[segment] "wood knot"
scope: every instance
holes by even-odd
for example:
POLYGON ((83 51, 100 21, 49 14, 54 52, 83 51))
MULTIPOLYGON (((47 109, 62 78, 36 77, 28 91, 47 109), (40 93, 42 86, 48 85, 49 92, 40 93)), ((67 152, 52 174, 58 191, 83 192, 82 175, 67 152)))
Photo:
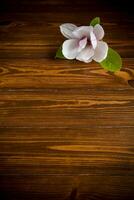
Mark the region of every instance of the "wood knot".
POLYGON ((72 190, 69 196, 66 200, 77 200, 77 195, 78 191, 77 193, 77 188, 76 188, 72 189, 72 190))
POLYGON ((134 79, 130 80, 128 80, 128 84, 132 87, 134 88, 134 79))

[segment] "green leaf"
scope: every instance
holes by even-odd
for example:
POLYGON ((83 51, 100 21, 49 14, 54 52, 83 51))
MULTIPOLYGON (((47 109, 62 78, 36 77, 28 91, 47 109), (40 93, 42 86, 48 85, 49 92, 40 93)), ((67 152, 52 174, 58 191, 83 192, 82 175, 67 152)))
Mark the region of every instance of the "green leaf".
POLYGON ((95 26, 96 24, 100 24, 100 19, 101 18, 97 17, 93 19, 92 20, 90 23, 91 26, 95 26))
POLYGON ((65 59, 64 55, 62 53, 62 46, 60 46, 56 53, 55 59, 56 58, 58 58, 65 59))
POLYGON ((106 58, 107 59, 105 59, 100 63, 103 68, 109 71, 114 72, 120 70, 122 66, 122 60, 120 56, 116 51, 111 48, 109 48, 108 50, 108 54, 106 58))

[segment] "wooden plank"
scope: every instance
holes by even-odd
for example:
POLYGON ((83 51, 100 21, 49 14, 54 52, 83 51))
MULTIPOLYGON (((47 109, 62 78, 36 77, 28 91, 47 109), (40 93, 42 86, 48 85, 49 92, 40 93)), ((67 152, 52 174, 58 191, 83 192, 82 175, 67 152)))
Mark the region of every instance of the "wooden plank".
POLYGON ((72 176, 58 176, 60 175, 42 177, 37 175, 35 176, 22 176, 24 175, 16 176, 6 176, 5 174, 5 178, 1 180, 3 184, 1 187, 2 191, 1 194, 7 199, 16 200, 20 199, 24 199, 28 200, 29 198, 34 199, 45 199, 50 200, 54 199, 58 200, 67 199, 65 200, 76 199, 82 200, 85 199, 94 199, 113 200, 115 199, 120 200, 120 199, 124 200, 128 198, 133 199, 133 181, 132 177, 120 176, 91 176, 86 175, 84 176, 77 175, 76 177, 72 176))
POLYGON ((133 170, 134 164, 133 160, 134 152, 134 148, 133 144, 134 134, 133 136, 134 127, 102 127, 97 129, 97 127, 81 128, 75 127, 77 128, 25 128, 16 128, 0 128, 0 153, 2 165, 0 167, 0 174, 19 175, 42 175, 42 176, 55 174, 64 175, 75 175, 79 174, 86 175, 109 175, 113 176, 124 175, 124 173, 129 176, 134 175, 133 170))
POLYGON ((19 127, 26 127, 24 126, 33 127, 64 127, 68 126, 71 127, 102 126, 134 126, 134 122, 133 120, 134 116, 133 107, 133 100, 132 96, 129 100, 123 99, 112 100, 108 98, 105 100, 102 98, 105 96, 101 96, 101 98, 96 99, 92 97, 92 99, 84 99, 80 97, 76 99, 72 99, 72 96, 68 96, 63 98, 62 100, 62 96, 59 98, 50 95, 50 97, 40 96, 43 94, 36 95, 36 100, 32 99, 20 99, 19 95, 16 93, 13 95, 5 95, 5 101, 3 98, 0 102, 1 103, 0 112, 0 126, 19 127))
POLYGON ((121 72, 118 72, 114 74, 107 73, 95 62, 87 64, 81 62, 56 59, 51 59, 11 59, 12 60, 4 59, 0 59, 0 89, 11 89, 15 88, 26 89, 31 88, 35 89, 39 88, 46 89, 65 89, 69 88, 82 89, 117 90, 131 90, 133 94, 133 90, 134 68, 133 59, 124 59, 123 65, 124 67, 121 72))
POLYGON ((133 36, 134 38, 133 27, 134 19, 130 11, 134 6, 127 6, 125 1, 119 1, 111 0, 111 2, 101 1, 76 0, 72 1, 51 0, 28 1, 6 0, 1 5, 0 9, 2 12, 0 16, 0 195, 3 199, 12 200, 84 200, 128 200, 134 199, 134 127, 134 59, 133 55, 134 45, 133 36), (112 47, 120 53, 123 59, 123 70, 114 74, 105 72, 98 64, 94 62, 87 64, 78 61, 60 60, 54 58, 55 52, 64 39, 60 33, 59 29, 59 25, 66 22, 70 22, 78 25, 89 24, 90 20, 96 16, 100 16, 102 24, 105 30, 105 41, 112 47))
POLYGON ((39 12, 43 12, 46 10, 55 11, 55 9, 58 13, 59 9, 61 12, 63 9, 63 7, 66 11, 71 9, 77 11, 83 10, 83 9, 88 12, 94 11, 95 13, 96 9, 98 12, 97 8, 100 8, 99 12, 100 14, 102 10, 106 12, 107 10, 115 12, 114 11, 120 12, 123 11, 124 13, 127 12, 127 14, 130 10, 130 15, 133 10, 132 8, 133 4, 131 1, 127 5, 125 0, 118 0, 118 3, 116 0, 106 1, 102 1, 100 2, 99 0, 91 1, 85 0, 84 2, 80 0, 74 0, 73 2, 70 0, 66 1, 66 0, 63 1, 63 0, 40 0, 37 2, 36 0, 30 1, 25 0, 21 1, 16 0, 8 1, 10 0, 6 0, 2 2, 2 6, 0 9, 1 11, 5 12, 9 11, 16 12, 14 11, 25 12, 33 12, 35 13, 41 11, 39 12))
MULTIPOLYGON (((87 16, 86 12, 81 12, 83 11, 78 12, 74 15, 69 15, 66 19, 66 15, 64 13, 68 11, 66 8, 56 15, 55 10, 51 15, 48 10, 44 13, 39 13, 33 17, 33 14, 27 13, 24 14, 20 13, 13 13, 1 16, 0 37, 0 44, 1 42, 0 51, 0 58, 49 58, 53 58, 58 47, 63 41, 64 39, 60 33, 59 28, 60 23, 70 22, 75 23, 78 25, 83 24, 87 21, 93 18, 95 14, 93 11, 90 14, 90 19, 87 16), (4 36, 6 32, 6 37, 4 36), (53 17, 55 13, 55 17, 53 17)), ((105 12, 105 17, 103 14, 102 21, 103 25, 106 32, 105 40, 107 41, 110 46, 114 48, 120 53, 122 57, 128 57, 133 58, 133 48, 134 44, 132 39, 134 33, 129 31, 128 26, 133 26, 133 18, 127 17, 125 23, 119 21, 119 14, 115 11, 115 17, 111 19, 112 12, 105 12), (125 34, 121 34, 122 31, 125 34), (111 28, 112 30, 112 35, 111 32, 111 28)))
POLYGON ((44 198, 48 199, 69 199, 75 189, 77 191, 75 195, 79 199, 91 198, 108 199, 112 200, 115 199, 133 198, 133 189, 134 179, 133 166, 134 168, 133 155, 134 151, 133 142, 134 137, 133 132, 134 128, 124 127, 110 127, 99 128, 97 129, 92 127, 90 128, 39 128, 0 128, 0 156, 2 165, 0 165, 0 182, 1 194, 8 199, 26 199, 30 197, 32 199, 44 198))

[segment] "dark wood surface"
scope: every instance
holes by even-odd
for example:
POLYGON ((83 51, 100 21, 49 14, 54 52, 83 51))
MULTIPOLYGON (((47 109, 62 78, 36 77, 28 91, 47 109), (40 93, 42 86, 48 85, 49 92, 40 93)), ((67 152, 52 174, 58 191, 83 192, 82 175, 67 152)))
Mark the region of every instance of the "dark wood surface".
POLYGON ((124 1, 117 1, 108 2, 104 1, 66 1, 54 0, 40 1, 16 1, 18 0, 8 1, 6 0, 1 3, 0 26, 0 196, 2 200, 99 200, 130 200, 134 199, 134 40, 132 8, 130 2, 126 5, 124 1), (84 64, 83 62, 54 59, 55 52, 64 39, 59 31, 59 25, 65 22, 70 22, 79 25, 89 23, 92 18, 100 15, 106 33, 105 38, 109 45, 118 51, 121 55, 123 59, 123 67, 121 71, 114 74, 106 72, 96 63, 84 64))

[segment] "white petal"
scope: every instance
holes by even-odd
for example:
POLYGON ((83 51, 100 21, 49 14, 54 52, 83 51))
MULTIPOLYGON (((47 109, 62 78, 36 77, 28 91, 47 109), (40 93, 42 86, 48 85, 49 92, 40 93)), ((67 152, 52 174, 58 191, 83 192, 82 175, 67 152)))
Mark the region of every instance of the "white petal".
POLYGON ((94 50, 89 46, 87 46, 77 55, 76 59, 84 62, 90 62, 91 59, 94 54, 94 50))
POLYGON ((107 43, 102 41, 98 41, 97 46, 94 53, 93 60, 97 61, 95 62, 100 62, 106 58, 108 51, 108 47, 107 43))
POLYGON ((73 32, 73 35, 77 38, 82 39, 80 38, 86 37, 90 39, 90 32, 93 31, 93 27, 91 26, 79 26, 81 27, 77 27, 73 32))
POLYGON ((93 49, 95 49, 97 45, 97 40, 95 35, 92 30, 90 33, 90 40, 93 47, 93 49))
POLYGON ((71 39, 64 41, 64 42, 62 46, 62 52, 65 58, 69 59, 73 59, 76 58, 76 57, 78 53, 78 49, 79 47, 78 42, 80 42, 76 39, 71 39))
POLYGON ((74 38, 73 34, 71 33, 78 27, 76 25, 69 23, 65 23, 61 25, 60 26, 60 30, 64 37, 65 36, 67 38, 74 38))
POLYGON ((93 31, 97 39, 97 40, 101 40, 104 36, 104 31, 101 25, 97 24, 96 26, 95 24, 93 31))
POLYGON ((84 47, 85 49, 85 47, 87 43, 87 37, 84 38, 79 41, 79 47, 78 51, 80 52, 84 47))
POLYGON ((87 60, 86 59, 85 63, 90 63, 92 60, 92 58, 91 58, 87 60))

